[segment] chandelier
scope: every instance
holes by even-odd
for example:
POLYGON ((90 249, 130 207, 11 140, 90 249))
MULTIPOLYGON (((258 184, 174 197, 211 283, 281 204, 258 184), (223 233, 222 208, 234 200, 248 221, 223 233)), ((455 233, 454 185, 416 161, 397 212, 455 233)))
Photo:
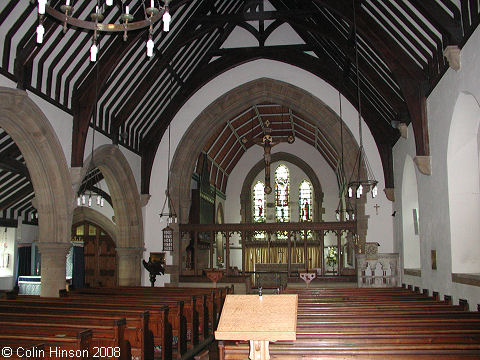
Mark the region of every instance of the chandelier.
POLYGON ((359 140, 360 144, 354 167, 348 184, 348 197, 351 198, 355 188, 356 199, 360 198, 365 190, 366 191, 371 190, 372 197, 375 198, 377 194, 377 186, 378 182, 375 178, 367 157, 364 150, 362 131, 361 108, 360 75, 358 61, 358 43, 356 21, 355 2, 353 2, 353 19, 354 25, 355 47, 355 56, 357 84, 358 114, 359 140), (366 173, 361 172, 363 163, 365 166, 366 173))
POLYGON ((104 206, 104 199, 102 195, 103 191, 102 192, 100 181, 101 183, 102 178, 100 170, 96 168, 87 174, 78 192, 77 201, 77 206, 85 206, 92 207, 95 200, 97 206, 102 207, 104 206), (98 187, 94 186, 98 183, 98 187))
POLYGON ((38 0, 38 15, 39 23, 36 30, 37 38, 37 43, 42 43, 45 30, 43 23, 45 13, 63 23, 63 31, 66 32, 69 26, 87 30, 93 30, 93 35, 92 44, 90 48, 90 61, 96 62, 98 51, 98 32, 123 32, 123 40, 127 41, 127 32, 149 27, 149 34, 146 46, 146 52, 148 57, 152 57, 154 45, 153 36, 153 25, 162 18, 164 31, 169 31, 171 16, 169 12, 169 0, 164 0, 161 7, 158 0, 144 0, 143 5, 145 16, 145 20, 133 21, 134 17, 130 12, 130 6, 124 4, 124 0, 120 1, 116 0, 122 12, 121 18, 121 23, 103 23, 105 6, 114 6, 114 0, 98 0, 94 12, 90 14, 90 21, 73 17, 73 0, 65 0, 64 4, 60 6, 60 12, 47 4, 47 0, 38 0))

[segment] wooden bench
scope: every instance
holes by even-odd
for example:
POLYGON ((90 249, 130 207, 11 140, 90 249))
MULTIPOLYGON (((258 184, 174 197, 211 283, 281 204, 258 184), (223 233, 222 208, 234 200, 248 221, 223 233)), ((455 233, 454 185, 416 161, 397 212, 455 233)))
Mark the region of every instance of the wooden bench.
POLYGON ((102 309, 86 306, 88 305, 74 307, 67 304, 44 302, 21 301, 15 300, 0 300, 0 313, 9 313, 14 314, 18 313, 25 314, 47 314, 52 316, 61 315, 77 315, 91 317, 102 317, 125 318, 126 321, 124 333, 124 339, 128 342, 132 356, 139 359, 153 359, 153 336, 149 328, 149 312, 139 310, 108 308, 102 309))
POLYGON ((44 359, 93 359, 93 349, 91 345, 91 341, 92 335, 91 330, 64 331, 62 328, 61 333, 50 332, 43 329, 23 328, 21 329, 16 328, 10 329, 2 329, 0 336, 0 342, 6 346, 10 347, 19 340, 29 348, 38 344, 44 344, 44 359))
MULTIPOLYGON (((363 289, 335 289, 287 290, 288 293, 297 293, 299 297, 297 316, 297 341, 280 341, 270 344, 270 354, 273 359, 387 359, 457 359, 480 358, 480 314, 463 311, 462 307, 448 305, 444 302, 436 301, 425 295, 398 288, 363 289)), ((248 356, 249 344, 240 342, 234 343, 223 342, 219 344, 220 359, 241 359, 248 356)))
MULTIPOLYGON (((36 341, 31 341, 19 339, 10 339, 6 340, 0 340, 0 349, 7 348, 11 351, 11 355, 7 358, 16 360, 20 359, 39 360, 45 358, 45 345, 36 341)), ((2 353, 7 356, 10 353, 2 353)), ((5 355, 1 358, 6 358, 5 355)))
MULTIPOLYGON (((68 316, 57 314, 53 316, 41 314, 22 314, 18 313, 14 314, 4 313, 0 313, 0 329, 15 326, 20 326, 24 328, 55 327, 60 327, 64 329, 80 329, 84 328, 92 330, 92 346, 94 349, 118 349, 115 353, 109 350, 107 355, 102 351, 102 357, 109 359, 117 359, 124 360, 131 359, 130 350, 124 338, 124 334, 126 322, 124 318, 115 319, 109 318, 91 318, 83 316, 68 316)), ((0 331, 2 333, 6 332, 0 331)))

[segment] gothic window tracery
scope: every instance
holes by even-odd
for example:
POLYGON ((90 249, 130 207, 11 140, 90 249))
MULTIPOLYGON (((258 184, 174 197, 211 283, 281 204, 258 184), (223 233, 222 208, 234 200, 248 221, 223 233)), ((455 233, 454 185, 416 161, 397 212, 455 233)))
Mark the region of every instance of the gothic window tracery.
POLYGON ((253 220, 255 222, 265 222, 266 218, 265 211, 265 186, 263 182, 259 181, 255 185, 253 191, 253 205, 254 203, 253 220))
POLYGON ((300 185, 299 190, 299 215, 300 221, 313 221, 312 192, 312 186, 310 182, 306 180, 303 180, 300 185))
POLYGON ((290 181, 289 172, 288 168, 284 165, 279 165, 275 172, 275 213, 277 222, 286 222, 290 221, 289 200, 289 193, 290 181))

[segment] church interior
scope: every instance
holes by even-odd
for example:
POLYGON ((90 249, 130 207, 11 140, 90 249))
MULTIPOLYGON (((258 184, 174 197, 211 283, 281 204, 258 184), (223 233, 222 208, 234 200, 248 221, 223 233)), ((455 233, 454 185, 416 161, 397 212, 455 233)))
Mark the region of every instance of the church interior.
POLYGON ((51 317, 41 306, 70 306, 65 318, 51 319, 57 327, 76 321, 90 328, 95 339, 97 315, 114 316, 114 307, 122 305, 122 335, 116 352, 101 355, 110 358, 245 359, 249 343, 214 342, 215 326, 226 326, 220 314, 231 295, 295 296, 298 301, 296 341, 271 347, 272 358, 336 358, 322 346, 337 347, 353 358, 408 358, 476 358, 480 357, 480 111, 480 0, 57 0, 5 0, 0 3, 0 225, 0 323, 8 324, 9 331, 0 330, 0 345, 23 344, 34 354, 38 342, 15 343, 9 336, 25 329, 31 315, 51 317), (327 336, 320 344, 319 316, 341 322, 340 305, 376 319, 377 312, 362 308, 366 303, 411 321, 392 320, 400 337, 392 346, 383 332, 376 335, 385 342, 367 342, 361 350, 327 336), (402 334, 424 312, 446 317, 432 320, 431 336, 411 345, 402 334), (123 345, 123 330, 145 332, 150 325, 153 337, 123 345), (455 319, 448 341, 436 333, 455 319), (86 319, 80 309, 88 305, 93 319, 86 319), (311 303, 325 298, 325 308, 311 303), (408 301, 408 315, 399 312, 408 301))

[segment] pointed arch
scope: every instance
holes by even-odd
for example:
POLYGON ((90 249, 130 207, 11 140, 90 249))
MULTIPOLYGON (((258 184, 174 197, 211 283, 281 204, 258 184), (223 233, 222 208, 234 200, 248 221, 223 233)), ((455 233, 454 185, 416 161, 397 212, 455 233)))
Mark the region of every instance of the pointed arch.
POLYGON ((101 171, 107 184, 112 201, 115 217, 116 239, 118 260, 119 278, 119 285, 135 285, 140 284, 141 272, 141 259, 144 251, 143 226, 143 220, 140 201, 140 197, 135 179, 132 171, 128 162, 123 154, 116 145, 102 145, 93 152, 84 163, 84 166, 81 171, 83 177, 92 169, 97 168, 101 171))
POLYGON ((479 156, 480 106, 478 101, 472 94, 461 93, 458 98, 453 112, 448 141, 447 155, 448 189, 450 220, 451 248, 452 273, 480 273, 480 243, 479 239, 480 233, 480 189, 479 156))

